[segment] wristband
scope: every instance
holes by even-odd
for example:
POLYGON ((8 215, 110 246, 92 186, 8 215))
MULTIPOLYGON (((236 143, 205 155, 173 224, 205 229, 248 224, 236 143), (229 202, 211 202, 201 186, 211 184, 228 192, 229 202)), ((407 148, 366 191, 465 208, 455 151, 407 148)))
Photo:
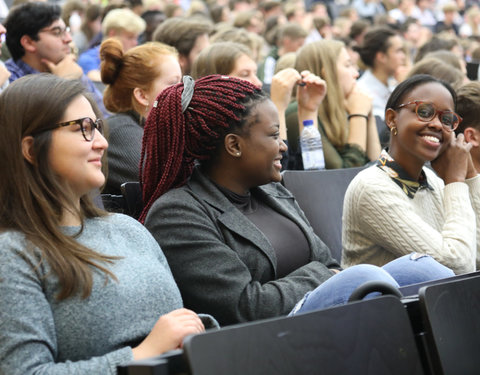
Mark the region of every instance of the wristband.
POLYGON ((349 115, 348 115, 347 119, 349 120, 354 117, 361 117, 368 121, 368 116, 363 114, 351 114, 349 115))

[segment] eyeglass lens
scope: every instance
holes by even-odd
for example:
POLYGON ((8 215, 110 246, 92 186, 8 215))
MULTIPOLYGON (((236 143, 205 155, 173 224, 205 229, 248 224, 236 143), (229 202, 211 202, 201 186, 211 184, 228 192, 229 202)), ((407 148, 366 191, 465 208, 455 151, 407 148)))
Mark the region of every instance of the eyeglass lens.
POLYGON ((57 26, 50 29, 44 29, 39 31, 48 32, 57 37, 62 38, 68 33, 70 33, 70 28, 68 27, 63 28, 59 26, 57 26))
POLYGON ((95 130, 96 128, 102 135, 103 131, 103 124, 102 120, 99 119, 95 122, 91 119, 87 117, 87 118, 82 119, 82 131, 84 136, 87 141, 91 141, 93 138, 95 130))
MULTIPOLYGON (((437 112, 435 108, 432 103, 420 103, 417 107, 417 115, 422 119, 429 121, 434 117, 437 112)), ((450 112, 440 112, 439 115, 440 122, 445 126, 452 129, 456 126, 458 122, 458 117, 454 113, 450 112)))

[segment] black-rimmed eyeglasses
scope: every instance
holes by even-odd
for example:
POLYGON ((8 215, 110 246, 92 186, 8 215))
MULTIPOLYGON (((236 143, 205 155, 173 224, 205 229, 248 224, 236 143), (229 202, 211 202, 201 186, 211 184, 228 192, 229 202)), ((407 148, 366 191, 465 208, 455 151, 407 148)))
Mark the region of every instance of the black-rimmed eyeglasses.
POLYGON ((441 123, 446 129, 450 131, 454 131, 458 126, 462 120, 462 119, 459 115, 452 111, 441 111, 437 110, 434 104, 430 102, 422 101, 411 101, 397 106, 397 110, 412 104, 415 104, 415 112, 417 116, 418 120, 425 122, 431 121, 437 114, 441 123))
POLYGON ((88 117, 84 118, 78 119, 65 122, 57 124, 58 127, 61 127, 73 125, 79 125, 83 136, 85 140, 89 142, 93 140, 95 131, 96 128, 103 135, 103 122, 100 118, 95 121, 88 117))

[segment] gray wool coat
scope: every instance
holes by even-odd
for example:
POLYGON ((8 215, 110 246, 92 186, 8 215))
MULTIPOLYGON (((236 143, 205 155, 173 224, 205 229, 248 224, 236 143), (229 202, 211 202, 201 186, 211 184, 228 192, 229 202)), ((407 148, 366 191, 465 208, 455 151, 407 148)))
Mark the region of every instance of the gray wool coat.
POLYGON ((330 251, 315 233, 291 193, 278 183, 273 183, 252 189, 252 193, 272 208, 293 221, 301 228, 311 248, 310 262, 281 279, 276 276, 276 254, 269 241, 249 219, 245 217, 197 167, 187 184, 163 195, 154 203, 147 216, 145 224, 160 245, 166 256, 183 298, 185 307, 213 315, 223 325, 274 317, 288 314, 305 293, 314 289, 333 275, 331 268, 340 268, 337 261, 331 257, 330 251))

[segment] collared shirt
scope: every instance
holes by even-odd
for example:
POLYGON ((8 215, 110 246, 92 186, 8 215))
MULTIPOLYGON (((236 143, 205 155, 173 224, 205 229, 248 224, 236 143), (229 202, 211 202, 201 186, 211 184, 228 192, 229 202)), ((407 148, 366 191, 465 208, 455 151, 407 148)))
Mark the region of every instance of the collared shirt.
POLYGON ((257 76, 265 84, 270 85, 272 81, 277 60, 279 59, 278 51, 278 47, 273 47, 265 59, 262 63, 260 63, 257 76))
POLYGON ((378 167, 390 176, 390 177, 402 190, 409 198, 413 199, 416 193, 419 189, 423 189, 427 188, 433 191, 433 187, 428 183, 426 175, 424 171, 422 170, 418 181, 411 178, 408 174, 388 153, 386 149, 383 149, 378 159, 375 164, 378 167))
MULTIPOLYGON (((11 74, 9 81, 12 82, 19 78, 29 74, 36 74, 41 73, 33 68, 22 60, 20 59, 16 61, 10 58, 6 61, 5 65, 11 74)), ((111 115, 106 109, 103 103, 103 97, 99 90, 95 86, 91 80, 84 74, 83 74, 80 80, 83 85, 88 92, 91 93, 94 99, 102 113, 105 118, 111 115)))
POLYGON ((391 93, 396 85, 396 82, 389 81, 387 86, 382 82, 375 77, 372 72, 368 68, 358 80, 358 85, 373 97, 373 106, 372 111, 374 116, 378 116, 384 121, 385 110, 386 104, 391 93))

